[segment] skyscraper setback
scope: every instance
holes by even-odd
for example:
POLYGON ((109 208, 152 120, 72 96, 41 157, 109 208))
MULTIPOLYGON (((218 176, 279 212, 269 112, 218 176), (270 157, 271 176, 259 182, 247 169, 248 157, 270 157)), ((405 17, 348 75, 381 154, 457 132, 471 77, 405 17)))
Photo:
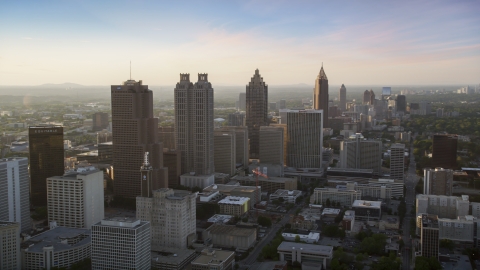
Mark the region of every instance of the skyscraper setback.
POLYGON ((114 181, 114 193, 121 196, 133 198, 140 194, 140 183, 138 180, 138 168, 142 165, 144 153, 149 151, 152 168, 153 189, 168 187, 168 179, 167 168, 163 167, 163 150, 162 143, 158 141, 158 119, 153 117, 153 92, 148 89, 148 85, 143 85, 141 81, 129 80, 120 85, 111 85, 112 120, 113 142, 113 164, 115 176, 114 181))
POLYGON ((175 114, 175 139, 177 149, 181 151, 182 169, 182 174, 193 172, 197 175, 209 175, 214 173, 214 155, 213 112, 214 94, 212 86, 208 79, 208 74, 198 74, 198 80, 194 85, 190 80, 190 74, 180 74, 180 82, 177 83, 174 90, 175 114))
POLYGON ((47 197, 46 178, 64 174, 64 156, 63 133, 63 127, 59 126, 34 126, 29 128, 29 139, 30 171, 31 204, 34 206, 47 206, 47 197))
POLYGON ((258 68, 256 69, 254 75, 249 83, 246 87, 246 125, 248 128, 248 133, 250 141, 250 158, 259 158, 260 126, 268 126, 268 85, 263 81, 263 77, 260 76, 258 68))
POLYGON ((328 87, 329 87, 328 83, 328 79, 323 68, 323 63, 321 69, 315 81, 315 84, 313 100, 313 108, 316 110, 323 110, 323 128, 328 127, 328 110, 329 98, 328 87))

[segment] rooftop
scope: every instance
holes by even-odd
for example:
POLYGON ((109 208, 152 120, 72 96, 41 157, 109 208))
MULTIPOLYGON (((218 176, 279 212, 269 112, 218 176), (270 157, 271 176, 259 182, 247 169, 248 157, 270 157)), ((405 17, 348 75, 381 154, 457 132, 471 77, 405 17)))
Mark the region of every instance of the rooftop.
POLYGON ((156 262, 166 262, 176 264, 180 264, 187 258, 191 256, 195 253, 195 251, 190 249, 181 249, 169 248, 167 249, 156 249, 152 250, 151 255, 152 265, 156 262))
POLYGON ((331 246, 316 245, 312 244, 299 243, 283 241, 278 247, 277 250, 282 251, 290 251, 294 249, 299 249, 303 251, 301 252, 307 252, 313 254, 328 256, 333 256, 333 247, 331 246))
POLYGON ((106 218, 104 219, 100 222, 94 225, 100 226, 119 227, 134 228, 143 224, 147 223, 133 217, 115 217, 111 218, 106 218))
POLYGON ((325 208, 322 213, 322 215, 338 215, 340 213, 340 209, 329 208, 325 208))
POLYGON ((28 249, 28 252, 36 252, 43 253, 43 248, 49 246, 53 246, 55 252, 66 250, 87 244, 91 243, 91 231, 88 229, 82 229, 62 227, 57 227, 37 235, 22 243, 22 249, 28 249))
POLYGON ((355 200, 353 204, 352 203, 352 207, 370 208, 381 208, 381 202, 379 201, 371 201, 359 200, 355 200))
POLYGON ((236 227, 238 226, 233 225, 213 224, 213 225, 206 229, 206 231, 208 231, 212 234, 226 235, 240 237, 247 237, 251 235, 256 233, 256 229, 254 228, 236 227))
POLYGON ((240 197, 232 196, 228 196, 218 202, 220 204, 229 204, 242 205, 250 200, 248 197, 240 197))
POLYGON ((230 215, 225 215, 215 214, 214 216, 210 217, 207 221, 207 222, 212 223, 226 223, 231 219, 234 217, 230 215))
POLYGON ((233 251, 216 250, 212 249, 204 249, 199 257, 198 257, 191 263, 194 264, 206 265, 209 264, 218 264, 229 259, 231 256, 235 256, 235 252, 233 251))
POLYGON ((270 195, 279 196, 300 196, 302 192, 298 190, 288 190, 280 189, 276 191, 272 194, 270 195))

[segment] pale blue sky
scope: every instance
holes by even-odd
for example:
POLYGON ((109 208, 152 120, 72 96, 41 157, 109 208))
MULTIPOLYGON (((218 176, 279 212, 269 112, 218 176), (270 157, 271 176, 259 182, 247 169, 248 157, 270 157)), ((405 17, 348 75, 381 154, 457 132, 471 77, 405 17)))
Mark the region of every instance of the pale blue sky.
POLYGON ((322 62, 331 84, 463 84, 480 82, 480 0, 466 1, 0 1, 0 77, 2 85, 29 85, 70 82, 88 85, 103 85, 116 84, 128 78, 129 61, 132 61, 132 77, 151 85, 174 85, 178 80, 178 74, 207 72, 213 85, 242 85, 247 83, 257 67, 267 83, 272 85, 304 83, 313 84, 322 62))

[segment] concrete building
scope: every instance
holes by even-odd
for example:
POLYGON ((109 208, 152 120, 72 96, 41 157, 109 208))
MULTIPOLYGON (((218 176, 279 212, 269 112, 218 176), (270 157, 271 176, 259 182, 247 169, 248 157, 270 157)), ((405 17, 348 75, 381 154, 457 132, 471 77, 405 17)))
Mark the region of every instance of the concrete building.
POLYGON ((435 168, 439 167, 447 169, 457 169, 457 148, 458 136, 450 134, 443 135, 439 134, 433 135, 432 154, 432 166, 435 168))
POLYGON ((379 229, 382 230, 398 230, 400 227, 400 222, 398 216, 391 216, 383 215, 382 219, 379 222, 379 229))
POLYGON ((150 226, 151 245, 153 250, 169 247, 171 248, 186 249, 195 238, 196 224, 196 193, 192 193, 187 191, 164 188, 162 189, 152 190, 151 194, 146 193, 136 198, 136 217, 140 220, 149 222, 150 226))
POLYGON ((455 219, 439 218, 438 219, 439 235, 439 239, 447 239, 459 243, 463 244, 472 245, 474 241, 474 238, 478 238, 476 233, 477 227, 477 222, 473 216, 466 215, 468 216, 460 216, 455 219))
POLYGON ((23 262, 22 269, 37 270, 60 268, 69 268, 71 265, 91 257, 91 243, 92 239, 90 229, 81 229, 61 227, 57 227, 37 235, 29 239, 21 245, 21 255, 23 262))
POLYGON ((236 165, 238 166, 240 165, 247 166, 249 162, 249 151, 248 132, 248 128, 244 126, 240 126, 236 127, 226 126, 228 127, 222 127, 218 129, 215 130, 218 131, 234 131, 235 133, 235 139, 236 151, 235 149, 236 157, 236 165))
POLYGON ((195 187, 204 188, 211 185, 215 183, 215 176, 214 174, 206 175, 196 175, 193 173, 187 173, 180 176, 180 184, 184 186, 192 188, 195 187))
POLYGON ((122 85, 111 85, 111 92, 112 120, 113 146, 114 188, 115 195, 131 198, 134 198, 140 194, 140 181, 138 181, 138 169, 141 165, 143 160, 143 153, 149 152, 153 167, 152 176, 154 188, 162 188, 168 186, 168 170, 163 165, 163 145, 158 139, 158 118, 153 117, 153 93, 148 87, 148 85, 143 85, 142 81, 130 80, 125 81, 122 85))
POLYGON ((210 239, 214 247, 226 248, 230 248, 235 247, 236 249, 247 250, 255 244, 257 237, 257 229, 253 227, 251 228, 237 226, 233 225, 214 224, 201 233, 203 234, 202 239, 206 240, 210 239))
POLYGON ((211 84, 208 80, 208 74, 198 74, 198 80, 194 85, 190 80, 190 74, 180 74, 180 82, 178 82, 174 91, 175 107, 175 140, 177 149, 181 151, 182 165, 182 174, 193 172, 197 175, 211 175, 215 172, 214 161, 214 127, 213 112, 214 92, 211 84))
POLYGON ((132 218, 120 218, 115 218, 105 219, 98 223, 92 226, 91 247, 91 254, 92 270, 111 269, 130 269, 147 270, 151 269, 151 256, 150 233, 150 223, 132 218))
POLYGON ((248 134, 250 142, 250 158, 259 158, 260 131, 260 126, 268 126, 269 123, 268 118, 268 85, 263 80, 257 68, 254 75, 249 83, 246 87, 246 125, 248 128, 248 134))
POLYGON ((244 126, 245 120, 245 113, 236 112, 228 115, 228 125, 231 126, 244 126))
POLYGON ((453 182, 453 170, 440 168, 430 169, 432 168, 424 168, 424 182, 423 193, 427 195, 439 195, 452 196, 453 182))
POLYGON ((430 195, 418 194, 416 198, 416 216, 423 214, 436 215, 440 218, 445 218, 454 219, 460 216, 464 216, 468 215, 469 211, 469 195, 463 195, 460 197, 452 196, 434 195, 430 195))
POLYGON ((309 262, 317 263, 321 263, 324 269, 326 269, 333 257, 333 246, 326 246, 310 244, 283 241, 278 247, 277 250, 280 256, 280 261, 288 261, 292 262, 297 261, 300 263, 309 262))
POLYGON ((406 112, 407 102, 406 104, 406 99, 405 95, 397 95, 396 100, 396 111, 400 113, 400 112, 404 113, 406 112))
MULTIPOLYGON (((325 118, 325 111, 319 110, 289 110, 287 113, 287 130, 288 134, 287 157, 287 166, 295 168, 322 168, 323 135, 323 130, 325 118)), ((328 89, 328 81, 327 83, 327 91, 328 89)))
MULTIPOLYGON (((275 177, 271 177, 265 178, 258 175, 258 182, 261 187, 263 192, 274 193, 277 189, 293 190, 297 190, 297 182, 298 182, 297 178, 275 177)), ((252 175, 248 176, 238 176, 238 175, 231 178, 231 180, 239 183, 243 186, 256 186, 256 177, 252 175)))
POLYGON ((246 93, 239 93, 239 104, 238 109, 242 111, 245 111, 246 109, 246 93))
POLYGON ((16 222, 0 221, 0 269, 6 269, 19 270, 23 268, 21 268, 20 245, 20 224, 16 222))
POLYGON ((339 90, 339 108, 341 112, 346 111, 346 88, 343 83, 339 90))
POLYGON ((477 218, 480 218, 480 203, 472 202, 471 205, 471 215, 477 218))
POLYGON ((354 190, 340 190, 336 188, 315 188, 310 200, 311 203, 320 204, 325 205, 328 199, 330 203, 340 203, 341 206, 351 206, 355 200, 361 200, 361 192, 354 190))
POLYGON ((386 179, 381 178, 377 179, 369 179, 368 181, 368 185, 373 188, 373 187, 384 186, 388 189, 389 187, 391 190, 391 198, 399 198, 404 196, 404 188, 405 184, 404 181, 392 179, 386 179))
POLYGON ((260 129, 259 158, 261 163, 279 164, 284 165, 284 129, 281 127, 266 126, 262 126, 260 129))
POLYGON ((189 249, 181 249, 169 248, 151 252, 151 265, 152 269, 173 270, 183 270, 187 268, 190 264, 197 256, 195 250, 189 249))
POLYGON ((439 236, 438 219, 436 215, 432 215, 422 214, 421 219, 421 225, 420 230, 421 234, 420 238, 421 252, 421 256, 429 258, 433 257, 438 259, 439 253, 439 236))
POLYGON ((242 186, 238 184, 215 184, 207 187, 203 189, 203 193, 215 192, 215 191, 225 196, 246 197, 250 199, 250 208, 253 208, 256 204, 260 202, 262 189, 259 185, 258 187, 252 186, 242 186))
POLYGON ((351 210, 346 210, 342 222, 342 226, 345 231, 349 232, 353 230, 355 222, 355 211, 351 210))
POLYGON ((62 176, 57 176, 46 178, 47 186, 48 202, 47 206, 48 212, 48 219, 50 222, 55 221, 58 226, 73 228, 85 228, 90 229, 92 225, 101 221, 104 217, 104 200, 103 177, 103 172, 91 166, 80 167, 73 171, 68 172, 62 176))
POLYGON ((250 206, 250 199, 247 197, 242 197, 228 196, 218 202, 218 204, 220 207, 220 213, 223 214, 235 216, 239 217, 241 216, 249 210, 250 206))
POLYGON ((321 123, 323 124, 322 128, 324 127, 328 127, 328 115, 329 93, 329 89, 328 79, 325 72, 323 68, 323 63, 320 71, 315 80, 315 87, 313 90, 313 109, 318 110, 323 110, 323 119, 321 123))
POLYGON ((381 165, 382 145, 382 141, 370 140, 365 140, 363 136, 359 133, 351 136, 346 140, 340 143, 340 156, 339 167, 342 168, 367 169, 372 169, 374 174, 379 175, 381 172, 381 165))
POLYGON ((113 162, 113 145, 111 141, 110 142, 100 143, 98 143, 98 163, 103 164, 112 164, 113 162))
POLYGON ((165 127, 159 127, 158 129, 158 133, 159 141, 163 143, 163 147, 169 149, 176 149, 175 140, 175 130, 173 126, 169 126, 165 127))
POLYGON ((30 216, 29 187, 30 185, 28 171, 28 158, 7 158, 5 159, 0 159, 0 220, 5 221, 16 222, 20 224, 20 231, 27 231, 32 228, 32 224, 30 216))
POLYGON ((405 166, 405 145, 396 143, 392 144, 391 148, 390 163, 390 178, 403 181, 405 180, 404 168, 405 166))
POLYGON ((320 234, 319 233, 311 232, 309 234, 305 234, 287 233, 282 233, 282 237, 287 241, 295 241, 297 236, 299 237, 300 241, 301 242, 310 243, 308 244, 313 244, 318 242, 320 238, 320 234))
POLYGON ((379 201, 373 201, 357 200, 352 203, 352 208, 355 212, 355 218, 358 220, 368 220, 366 221, 375 220, 380 220, 381 216, 381 202, 379 201))
POLYGON ((214 131, 214 159, 215 171, 218 172, 227 174, 234 175, 236 171, 236 134, 234 130, 230 131, 214 131))
POLYGON ((168 188, 175 188, 179 186, 180 185, 181 167, 181 152, 180 150, 170 149, 164 148, 163 155, 164 162, 164 166, 168 168, 168 188))
POLYGON ((275 193, 270 194, 270 201, 277 200, 281 198, 285 201, 283 202, 293 203, 295 204, 296 203, 298 198, 302 195, 302 191, 296 190, 288 190, 280 189, 276 191, 275 192, 275 193))
POLYGON ((59 126, 29 126, 29 136, 30 186, 30 203, 34 206, 47 206, 47 195, 46 178, 57 175, 63 175, 64 171, 64 156, 63 133, 63 127, 59 126))
POLYGON ((107 128, 109 125, 109 118, 108 113, 102 112, 97 112, 92 115, 92 130, 95 131, 100 131, 107 128))
POLYGON ((191 264, 191 270, 203 270, 207 269, 224 270, 233 270, 235 265, 235 252, 231 251, 223 250, 208 249, 204 249, 201 253, 191 264))

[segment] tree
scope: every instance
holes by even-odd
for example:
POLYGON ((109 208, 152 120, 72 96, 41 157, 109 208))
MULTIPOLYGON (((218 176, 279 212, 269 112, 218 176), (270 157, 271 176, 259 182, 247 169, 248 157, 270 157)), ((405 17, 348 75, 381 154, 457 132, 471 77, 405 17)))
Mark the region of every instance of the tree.
POLYGON ((448 239, 441 239, 439 244, 440 248, 445 248, 450 250, 450 252, 451 250, 452 252, 455 247, 455 245, 453 241, 448 239))
POLYGON ((419 256, 415 258, 415 270, 438 270, 442 269, 442 267, 438 260, 434 257, 426 258, 428 257, 419 256))
POLYGON ((299 243, 301 240, 300 241, 300 236, 297 234, 295 237, 295 242, 299 243))
POLYGON ((400 258, 395 255, 395 253, 391 252, 388 257, 384 256, 381 257, 378 263, 373 265, 373 270, 397 270, 401 268, 402 262, 400 258))
POLYGON ((272 223, 271 219, 267 217, 261 216, 260 215, 257 219, 257 223, 261 226, 266 227, 271 227, 272 223))
POLYGON ((386 242, 386 236, 383 234, 374 234, 370 237, 365 237, 360 244, 360 251, 369 254, 375 254, 380 255, 384 253, 384 250, 386 242))

